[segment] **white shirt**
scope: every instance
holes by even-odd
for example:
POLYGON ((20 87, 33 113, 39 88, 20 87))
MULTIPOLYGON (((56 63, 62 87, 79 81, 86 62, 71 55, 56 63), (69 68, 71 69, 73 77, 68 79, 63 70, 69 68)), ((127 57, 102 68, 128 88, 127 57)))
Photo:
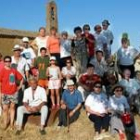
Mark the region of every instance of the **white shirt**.
POLYGON ((30 48, 24 48, 24 49, 21 53, 22 56, 26 59, 28 64, 31 65, 32 63, 32 58, 33 60, 36 56, 32 48, 28 47, 30 48))
POLYGON ((107 39, 103 34, 99 34, 95 33, 94 35, 96 42, 96 50, 103 50, 103 45, 106 44, 107 44, 107 39))
POLYGON ((111 109, 124 112, 126 110, 124 109, 129 109, 130 108, 128 103, 126 97, 122 95, 122 96, 119 97, 119 98, 114 95, 111 97, 110 96, 109 102, 109 106, 111 109))
POLYGON ((110 45, 110 41, 114 39, 114 37, 112 31, 111 31, 107 29, 108 30, 103 30, 102 32, 103 36, 105 36, 107 40, 107 44, 110 45))
POLYGON ((60 56, 61 58, 70 57, 71 55, 71 41, 67 39, 68 40, 61 40, 60 45, 60 56))
POLYGON ((93 111, 101 113, 105 113, 107 108, 108 108, 108 103, 107 96, 103 93, 97 94, 93 92, 87 97, 87 98, 85 102, 86 107, 87 106, 93 111))
POLYGON ((29 69, 30 69, 26 59, 21 56, 21 58, 20 56, 18 63, 15 59, 13 55, 12 57, 12 61, 11 64, 13 64, 17 65, 17 71, 21 73, 21 74, 25 79, 25 73, 24 75, 25 71, 29 71, 29 69))
POLYGON ((117 58, 120 65, 133 65, 134 64, 134 60, 139 54, 139 53, 134 47, 130 46, 127 47, 129 48, 125 48, 125 49, 121 47, 117 52, 117 58))
POLYGON ((46 48, 47 46, 47 41, 49 36, 47 36, 43 38, 37 37, 35 39, 36 44, 38 47, 38 56, 42 55, 40 54, 40 50, 42 47, 46 48))
POLYGON ((74 66, 71 66, 71 69, 66 68, 68 67, 63 67, 62 70, 62 74, 64 75, 68 75, 68 74, 72 75, 76 75, 76 70, 74 66))
POLYGON ((32 92, 33 92, 31 87, 28 88, 24 91, 23 102, 28 103, 29 103, 29 106, 37 106, 41 104, 43 102, 47 102, 47 98, 46 94, 45 89, 39 86, 38 85, 34 93, 34 98, 32 92))
POLYGON ((95 69, 95 73, 101 76, 102 77, 107 70, 107 64, 105 60, 104 59, 103 57, 100 63, 99 63, 96 58, 92 58, 90 62, 90 64, 94 65, 95 69))
POLYGON ((48 79, 55 80, 59 79, 59 67, 50 67, 48 68, 49 72, 49 76, 50 75, 52 76, 48 79))
POLYGON ((137 90, 140 89, 140 87, 136 80, 134 79, 129 79, 129 81, 125 79, 123 79, 118 83, 121 85, 125 87, 127 92, 128 92, 128 93, 130 97, 134 94, 137 94, 138 93, 137 90))

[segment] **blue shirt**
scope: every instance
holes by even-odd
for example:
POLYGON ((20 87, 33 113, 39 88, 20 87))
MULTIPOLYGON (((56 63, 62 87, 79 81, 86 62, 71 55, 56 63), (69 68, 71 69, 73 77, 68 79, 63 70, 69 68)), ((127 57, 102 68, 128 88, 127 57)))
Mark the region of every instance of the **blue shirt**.
POLYGON ((82 103, 83 101, 81 94, 78 90, 74 90, 74 93, 71 94, 69 90, 65 90, 62 95, 62 99, 69 109, 74 109, 77 105, 82 103))

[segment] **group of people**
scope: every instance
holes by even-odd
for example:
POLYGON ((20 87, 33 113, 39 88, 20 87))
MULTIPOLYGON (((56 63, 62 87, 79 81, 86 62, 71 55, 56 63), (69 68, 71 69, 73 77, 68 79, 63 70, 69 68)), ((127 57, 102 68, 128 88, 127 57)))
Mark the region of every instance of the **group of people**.
MULTIPOLYGON (((121 140, 125 140, 125 130, 124 123, 122 119, 122 114, 126 113, 130 113, 132 100, 134 101, 134 96, 140 93, 140 71, 135 71, 134 65, 137 59, 140 59, 140 52, 135 48, 129 45, 127 38, 121 38, 121 46, 113 56, 111 52, 112 44, 114 39, 113 34, 108 28, 110 24, 108 20, 104 20, 101 25, 96 25, 94 28, 95 34, 90 33, 90 27, 87 23, 82 28, 78 26, 74 28, 75 37, 71 38, 66 31, 65 31, 58 35, 56 28, 52 27, 49 35, 46 35, 46 31, 44 27, 39 28, 39 34, 32 42, 26 36, 22 40, 22 44, 17 44, 12 48, 13 56, 5 56, 4 59, 0 53, 0 102, 2 109, 3 119, 4 117, 3 126, 6 130, 10 123, 11 129, 14 129, 15 125, 14 123, 16 118, 17 135, 19 135, 22 131, 22 129, 24 114, 30 114, 40 112, 41 114, 41 119, 40 134, 46 134, 45 129, 44 129, 49 112, 48 108, 55 109, 59 109, 59 120, 58 127, 67 126, 71 123, 77 120, 80 114, 80 110, 83 106, 90 120, 94 123, 95 131, 95 138, 96 140, 106 136, 110 124, 110 130, 112 134, 119 133, 121 140), (51 103, 51 106, 47 103, 51 103)), ((135 140, 139 140, 140 136, 136 125, 133 121, 135 140)))

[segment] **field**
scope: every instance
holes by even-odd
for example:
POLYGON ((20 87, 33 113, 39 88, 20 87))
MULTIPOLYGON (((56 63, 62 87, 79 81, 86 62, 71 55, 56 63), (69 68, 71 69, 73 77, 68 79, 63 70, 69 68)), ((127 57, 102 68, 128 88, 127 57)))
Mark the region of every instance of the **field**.
MULTIPOLYGON (((20 136, 16 136, 15 133, 17 131, 8 129, 6 131, 0 130, 0 140, 93 140, 94 136, 94 132, 93 125, 88 119, 84 110, 82 110, 81 113, 80 118, 74 123, 70 126, 70 130, 68 134, 67 129, 68 131, 67 127, 65 128, 57 128, 57 125, 58 121, 57 119, 53 126, 49 127, 46 127, 46 132, 48 133, 44 136, 41 136, 39 132, 38 133, 39 126, 32 124, 27 123, 24 130, 21 134, 20 136)), ((135 118, 138 125, 140 131, 140 117, 138 116, 135 117, 135 118)), ((109 137, 111 138, 102 139, 105 140, 117 140, 117 137, 109 137)), ((0 120, 0 126, 1 128, 2 121, 2 117, 0 120)))

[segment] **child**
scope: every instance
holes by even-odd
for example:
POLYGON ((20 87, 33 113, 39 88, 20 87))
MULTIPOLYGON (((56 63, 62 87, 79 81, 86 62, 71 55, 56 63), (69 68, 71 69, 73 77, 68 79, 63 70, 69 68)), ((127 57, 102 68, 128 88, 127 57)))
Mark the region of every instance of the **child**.
POLYGON ((59 91, 61 84, 61 74, 60 69, 57 65, 56 67, 56 59, 53 55, 51 58, 50 56, 50 67, 47 68, 47 76, 49 77, 48 88, 50 89, 51 93, 51 99, 52 105, 52 109, 55 109, 55 107, 59 108, 60 104, 60 98, 59 91), (55 93, 56 95, 56 106, 55 103, 55 93))
MULTIPOLYGON (((119 132, 120 140, 125 140, 125 128, 123 123, 121 117, 125 112, 126 110, 126 112, 130 112, 130 108, 128 103, 126 97, 122 95, 123 91, 123 87, 120 85, 115 85, 112 90, 112 91, 114 94, 110 99, 109 103, 110 105, 110 109, 112 113, 112 115, 110 123, 111 129, 111 133, 114 134, 117 132, 119 132)), ((137 127, 136 129, 135 123, 133 123, 133 119, 131 116, 130 122, 132 122, 131 127, 132 125, 135 135, 135 140, 139 140, 139 136, 140 136, 137 131, 137 127)))

